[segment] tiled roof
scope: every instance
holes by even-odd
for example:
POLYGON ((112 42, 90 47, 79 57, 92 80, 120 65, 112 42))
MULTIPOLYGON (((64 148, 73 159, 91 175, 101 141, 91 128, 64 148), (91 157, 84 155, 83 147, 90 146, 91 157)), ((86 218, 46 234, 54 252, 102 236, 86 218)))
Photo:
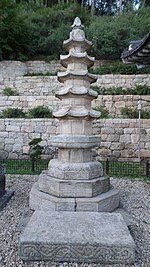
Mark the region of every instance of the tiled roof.
POLYGON ((135 63, 139 66, 137 67, 143 67, 150 66, 150 31, 142 40, 132 41, 130 43, 129 50, 121 54, 121 59, 122 59, 124 63, 135 63))

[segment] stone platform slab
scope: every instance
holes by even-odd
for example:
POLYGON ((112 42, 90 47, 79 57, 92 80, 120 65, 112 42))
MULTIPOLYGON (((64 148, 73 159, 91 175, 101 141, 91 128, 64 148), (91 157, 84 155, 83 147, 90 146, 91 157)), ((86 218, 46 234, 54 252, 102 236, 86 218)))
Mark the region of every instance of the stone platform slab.
POLYGON ((82 262, 91 263, 114 264, 130 264, 134 263, 135 257, 135 244, 121 215, 120 214, 89 212, 52 212, 50 211, 44 212, 40 210, 35 212, 32 216, 23 233, 20 239, 19 252, 21 259, 27 261, 34 261, 39 260, 61 262, 82 262))

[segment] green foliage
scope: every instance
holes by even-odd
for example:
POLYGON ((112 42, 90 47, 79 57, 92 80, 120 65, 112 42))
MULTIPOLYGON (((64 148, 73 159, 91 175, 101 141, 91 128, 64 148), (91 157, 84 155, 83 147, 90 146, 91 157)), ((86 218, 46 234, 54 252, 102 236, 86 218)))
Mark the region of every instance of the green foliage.
POLYGON ((30 25, 28 22, 24 7, 21 5, 17 5, 16 6, 15 1, 8 0, 1 0, 0 3, 0 43, 1 51, 0 55, 1 59, 13 59, 22 60, 22 61, 26 60, 31 56, 33 48, 32 35, 30 25))
POLYGON ((41 106, 39 106, 29 110, 28 112, 24 112, 22 109, 18 108, 8 108, 2 111, 1 115, 0 117, 3 118, 53 118, 52 111, 53 110, 51 110, 47 107, 41 106))
POLYGON ((114 87, 106 88, 98 86, 91 86, 92 89, 98 92, 99 95, 150 95, 150 86, 146 85, 136 85, 136 87, 134 88, 127 88, 125 89, 121 87, 114 87))
POLYGON ((49 7, 45 8, 41 1, 27 1, 23 1, 19 4, 16 4, 14 0, 0 0, 0 60, 7 59, 21 60, 24 61, 30 59, 37 59, 43 57, 48 59, 46 60, 59 59, 60 54, 64 53, 62 44, 65 39, 68 39, 71 25, 75 17, 80 16, 82 23, 86 26, 85 31, 89 40, 92 40, 93 44, 92 51, 93 55, 98 59, 119 59, 122 52, 128 49, 129 41, 143 38, 149 31, 150 19, 150 5, 140 9, 136 12, 126 11, 123 15, 91 17, 87 7, 82 7, 76 3, 78 1, 69 1, 69 4, 63 3, 63 1, 59 4, 52 5, 49 7))
POLYGON ((55 76, 58 74, 56 72, 52 72, 40 73, 41 72, 37 73, 29 73, 29 72, 23 76, 55 76))
POLYGON ((29 110, 28 115, 30 118, 51 118, 53 117, 52 113, 52 109, 51 111, 48 107, 41 106, 37 106, 39 107, 36 107, 32 109, 29 110))
POLYGON ((41 158, 42 153, 44 148, 39 144, 42 140, 41 138, 35 138, 29 142, 30 149, 29 150, 29 155, 31 159, 37 159, 41 158))
POLYGON ((121 54, 124 50, 128 50, 129 42, 132 40, 137 40, 142 38, 149 32, 150 18, 149 13, 150 15, 150 6, 145 8, 141 9, 136 12, 126 12, 122 15, 112 16, 108 16, 92 17, 91 22, 87 30, 87 38, 93 42, 93 55, 98 59, 119 59, 121 54))
POLYGON ((26 114, 22 109, 16 108, 8 108, 4 110, 3 109, 1 116, 3 118, 25 118, 26 114))
POLYGON ((149 68, 137 69, 136 65, 134 64, 125 64, 121 62, 116 62, 111 61, 113 62, 106 63, 95 69, 92 69, 92 67, 89 71, 94 74, 100 75, 111 74, 123 74, 127 75, 147 73, 150 73, 150 66, 149 68))
POLYGON ((150 86, 146 85, 137 85, 135 89, 134 90, 135 93, 133 94, 138 95, 150 95, 150 86))
POLYGON ((67 39, 70 31, 70 27, 73 21, 76 16, 80 16, 82 20, 87 25, 89 24, 88 13, 87 9, 75 3, 64 4, 60 4, 45 8, 39 1, 35 1, 38 3, 26 3, 22 1, 22 3, 16 5, 14 0, 1 0, 0 5, 0 48, 1 46, 0 55, 0 59, 15 59, 24 61, 24 60, 36 58, 41 55, 45 56, 48 60, 57 59, 59 58, 60 53, 63 53, 63 44, 64 39, 67 39))
POLYGON ((102 106, 100 107, 93 108, 96 109, 94 110, 101 112, 101 114, 100 118, 108 118, 109 116, 109 112, 106 107, 102 106))
POLYGON ((3 94, 7 96, 14 96, 18 95, 18 92, 16 90, 9 87, 7 87, 3 90, 3 94))
MULTIPOLYGON (((139 117, 139 113, 137 109, 127 108, 129 107, 125 107, 121 109, 121 112, 124 117, 134 119, 134 118, 138 118, 139 117)), ((150 111, 148 110, 141 110, 141 118, 146 119, 150 119, 150 111)))

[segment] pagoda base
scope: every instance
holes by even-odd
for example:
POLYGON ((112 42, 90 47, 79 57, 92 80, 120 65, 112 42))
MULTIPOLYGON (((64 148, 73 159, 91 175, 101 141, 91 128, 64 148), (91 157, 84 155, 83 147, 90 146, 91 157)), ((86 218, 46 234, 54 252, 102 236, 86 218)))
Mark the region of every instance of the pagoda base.
POLYGON ((119 205, 119 195, 117 190, 112 187, 111 187, 109 191, 105 193, 103 193, 97 196, 88 198, 89 197, 82 197, 78 198, 72 197, 57 197, 44 192, 39 190, 39 184, 38 182, 33 185, 33 186, 30 193, 29 205, 32 210, 40 210, 38 209, 44 210, 46 209, 56 211, 77 211, 82 212, 80 211, 101 212, 111 212, 116 209, 119 205))
POLYGON ((104 264, 132 264, 135 260, 135 244, 121 215, 112 213, 82 212, 47 212, 39 210, 33 214, 22 235, 20 240, 19 253, 22 260, 27 261, 38 261, 69 262, 101 263, 104 264))

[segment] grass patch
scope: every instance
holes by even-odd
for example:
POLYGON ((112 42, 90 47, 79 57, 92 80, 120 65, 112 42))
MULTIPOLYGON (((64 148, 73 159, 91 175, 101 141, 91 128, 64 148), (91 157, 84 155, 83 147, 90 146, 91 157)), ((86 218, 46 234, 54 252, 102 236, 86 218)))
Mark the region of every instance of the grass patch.
POLYGON ((110 161, 108 162, 102 162, 104 172, 105 176, 107 172, 109 176, 124 177, 126 177, 130 179, 136 179, 149 180, 150 182, 150 177, 147 177, 146 172, 146 162, 139 162, 141 163, 135 162, 121 162, 117 161, 117 162, 110 161))
POLYGON ((5 163, 6 165, 6 173, 9 174, 21 174, 19 175, 28 174, 40 174, 42 171, 47 169, 48 167, 49 160, 47 159, 41 159, 35 160, 34 171, 33 173, 32 168, 32 160, 30 159, 7 159, 5 160, 0 160, 0 164, 5 163))

